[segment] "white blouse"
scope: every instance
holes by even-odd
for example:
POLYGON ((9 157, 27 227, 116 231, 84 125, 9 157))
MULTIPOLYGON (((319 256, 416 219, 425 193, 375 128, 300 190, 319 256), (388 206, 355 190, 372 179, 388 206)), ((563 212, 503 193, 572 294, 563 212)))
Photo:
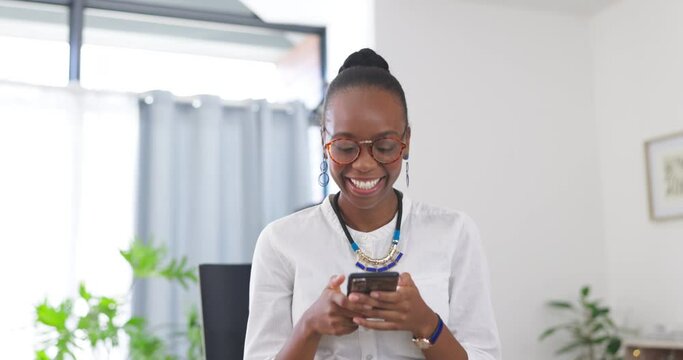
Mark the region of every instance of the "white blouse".
MULTIPOLYGON (((355 255, 327 198, 319 205, 308 208, 269 224, 262 232, 257 243, 252 263, 250 290, 250 310, 245 343, 245 359, 272 359, 279 352, 304 312, 318 299, 332 275, 357 272, 355 255)), ((399 248, 404 254, 392 271, 410 273, 427 305, 441 317, 455 337, 467 352, 469 360, 497 360, 501 358, 498 333, 490 300, 488 271, 476 224, 465 214, 411 201, 404 195, 402 221, 399 248)), ((349 359, 360 360, 387 359, 424 359, 423 353, 411 342, 412 334, 407 331, 377 331, 361 328, 345 336, 322 336, 315 359, 349 359)), ((389 251, 396 218, 376 231, 366 233, 349 229, 354 240, 365 253, 375 258, 383 257, 389 251)), ((344 292, 347 282, 341 285, 344 292)))

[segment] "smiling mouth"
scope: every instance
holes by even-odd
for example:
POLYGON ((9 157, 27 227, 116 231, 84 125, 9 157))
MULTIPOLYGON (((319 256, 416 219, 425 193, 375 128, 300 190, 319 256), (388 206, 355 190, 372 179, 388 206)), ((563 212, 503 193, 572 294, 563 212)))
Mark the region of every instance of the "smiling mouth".
POLYGON ((384 177, 368 180, 361 180, 357 179, 347 178, 349 185, 351 185, 353 191, 360 194, 368 194, 373 193, 378 190, 383 182, 384 177))
POLYGON ((378 178, 376 179, 367 181, 363 181, 354 179, 350 179, 354 186, 360 189, 365 190, 369 190, 376 186, 382 178, 378 178))

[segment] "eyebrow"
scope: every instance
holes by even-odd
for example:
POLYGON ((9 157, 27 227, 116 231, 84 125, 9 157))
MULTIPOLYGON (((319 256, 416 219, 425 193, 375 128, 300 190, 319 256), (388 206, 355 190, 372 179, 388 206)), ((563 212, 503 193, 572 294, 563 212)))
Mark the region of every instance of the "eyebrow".
MULTIPOLYGON (((382 132, 371 137, 372 139, 384 137, 390 135, 394 135, 399 136, 401 135, 397 131, 392 130, 388 131, 382 132)), ((332 138, 345 137, 352 138, 356 138, 358 137, 349 132, 340 132, 332 135, 332 138)))

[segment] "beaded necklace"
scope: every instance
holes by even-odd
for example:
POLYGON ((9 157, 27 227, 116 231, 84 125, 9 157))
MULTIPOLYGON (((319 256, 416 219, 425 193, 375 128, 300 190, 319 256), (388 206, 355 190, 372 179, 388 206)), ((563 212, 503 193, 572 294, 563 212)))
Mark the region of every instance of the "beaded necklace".
POLYGON ((403 253, 398 251, 398 244, 400 237, 400 232, 402 213, 402 193, 394 188, 398 200, 397 211, 397 219, 395 229, 393 234, 392 243, 389 252, 385 257, 377 259, 372 258, 363 252, 353 239, 341 214, 338 203, 340 192, 333 197, 331 204, 334 211, 349 242, 353 250, 357 256, 357 261, 355 265, 362 270, 370 272, 384 272, 394 267, 402 257, 403 253))

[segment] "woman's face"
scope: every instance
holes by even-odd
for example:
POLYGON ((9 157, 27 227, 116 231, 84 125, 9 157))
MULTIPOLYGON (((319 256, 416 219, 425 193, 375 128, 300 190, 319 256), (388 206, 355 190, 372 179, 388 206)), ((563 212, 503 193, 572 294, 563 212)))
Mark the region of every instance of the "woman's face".
MULTIPOLYGON (((364 86, 347 88, 335 93, 328 103, 326 113, 326 132, 324 142, 339 138, 349 138, 357 141, 372 140, 389 136, 398 138, 409 146, 410 131, 406 126, 406 116, 398 97, 389 91, 374 87, 364 86)), ((361 150, 357 159, 350 164, 341 165, 329 160, 331 175, 341 190, 343 200, 361 209, 371 209, 393 197, 393 185, 401 173, 402 158, 408 153, 409 147, 403 151, 401 158, 391 164, 381 164, 372 157, 369 151, 369 145, 361 145, 361 150)))

